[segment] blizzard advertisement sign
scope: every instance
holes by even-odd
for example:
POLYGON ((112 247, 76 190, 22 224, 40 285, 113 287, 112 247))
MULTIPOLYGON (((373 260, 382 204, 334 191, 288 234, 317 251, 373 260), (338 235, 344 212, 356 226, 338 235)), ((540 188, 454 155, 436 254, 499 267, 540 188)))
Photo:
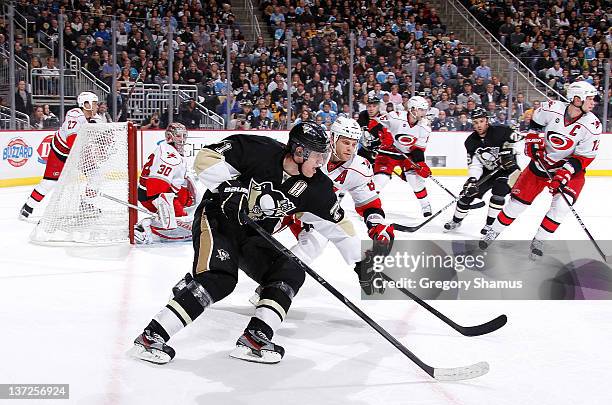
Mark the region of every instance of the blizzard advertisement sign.
MULTIPOLYGON (((374 294, 368 295, 362 294, 363 299, 409 299, 410 292, 423 299, 462 300, 504 299, 555 300, 612 300, 612 270, 589 240, 581 241, 550 240, 545 242, 543 256, 531 254, 530 241, 495 241, 483 251, 475 240, 396 240, 389 255, 373 256, 366 271, 373 277, 372 287, 374 294)), ((604 252, 612 252, 612 241, 597 241, 604 252)), ((372 241, 363 241, 362 250, 372 250, 372 241)))
POLYGON ((11 166, 16 167, 20 167, 26 164, 28 160, 32 157, 33 153, 33 148, 26 143, 24 139, 17 137, 19 138, 14 138, 9 141, 6 147, 3 148, 2 157, 3 161, 7 161, 11 166))

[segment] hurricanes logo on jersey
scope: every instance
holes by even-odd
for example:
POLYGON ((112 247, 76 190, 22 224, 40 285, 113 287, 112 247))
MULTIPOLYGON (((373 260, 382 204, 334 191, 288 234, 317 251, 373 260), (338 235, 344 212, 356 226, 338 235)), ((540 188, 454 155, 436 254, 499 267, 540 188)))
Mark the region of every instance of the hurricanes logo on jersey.
POLYGON ((574 141, 570 139, 559 133, 550 131, 547 134, 547 139, 553 148, 557 150, 568 150, 574 146, 574 141))
POLYGON ((408 147, 410 147, 416 144, 417 140, 417 138, 411 135, 405 134, 399 134, 395 136, 395 139, 402 145, 408 147))
POLYGON ((263 182, 259 183, 252 178, 250 186, 249 201, 250 212, 249 216, 256 220, 266 217, 282 218, 297 207, 280 191, 274 189, 272 182, 263 182))

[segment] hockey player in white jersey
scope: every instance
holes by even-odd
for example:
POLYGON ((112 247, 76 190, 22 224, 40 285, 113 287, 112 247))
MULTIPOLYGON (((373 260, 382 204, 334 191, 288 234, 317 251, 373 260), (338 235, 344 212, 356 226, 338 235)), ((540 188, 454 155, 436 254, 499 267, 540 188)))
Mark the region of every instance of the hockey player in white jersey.
POLYGON ((183 156, 187 133, 185 126, 179 123, 171 123, 165 131, 165 141, 160 144, 148 158, 143 167, 138 188, 138 200, 146 208, 158 217, 146 218, 137 224, 135 228, 135 239, 138 244, 150 244, 158 241, 165 242, 192 240, 192 215, 198 202, 198 192, 195 180, 188 174, 186 162, 183 156))
POLYGON ((423 216, 427 217, 431 215, 431 209, 424 180, 431 175, 431 171, 426 163, 424 154, 431 131, 429 121, 426 117, 429 105, 426 99, 420 96, 414 96, 409 99, 407 111, 394 111, 376 118, 369 126, 371 130, 378 126, 383 127, 377 132, 381 141, 381 146, 374 164, 374 182, 378 191, 382 191, 390 180, 395 167, 399 166, 402 171, 402 178, 410 184, 420 204, 423 216))
POLYGON ((98 99, 97 95, 91 92, 81 92, 77 98, 78 108, 73 108, 66 113, 65 119, 62 125, 55 133, 51 143, 51 150, 48 157, 47 162, 42 180, 33 190, 25 203, 20 210, 19 219, 25 220, 31 216, 34 210, 47 194, 52 190, 60 176, 67 158, 74 143, 77 135, 83 124, 88 123, 92 118, 96 116, 98 107, 98 99))
POLYGON ((585 169, 596 157, 602 125, 598 118, 591 112, 594 107, 594 98, 597 94, 597 90, 587 82, 582 81, 573 83, 568 87, 567 94, 568 103, 551 100, 542 104, 533 114, 530 128, 534 130, 526 136, 525 152, 532 160, 519 177, 511 192, 511 198, 498 215, 491 228, 480 243, 480 247, 484 249, 529 206, 541 191, 547 187, 553 195, 551 206, 542 221, 531 244, 530 258, 535 259, 543 255, 543 241, 549 239, 559 226, 562 220, 570 209, 559 193, 564 193, 572 204, 575 203, 585 183, 585 169), (546 172, 552 177, 551 181, 546 172))

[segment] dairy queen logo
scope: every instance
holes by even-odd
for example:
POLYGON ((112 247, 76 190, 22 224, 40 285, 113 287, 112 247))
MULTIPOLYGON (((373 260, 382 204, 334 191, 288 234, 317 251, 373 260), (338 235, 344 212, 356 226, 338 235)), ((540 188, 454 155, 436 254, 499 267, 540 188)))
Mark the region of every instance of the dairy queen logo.
POLYGON ((38 156, 37 161, 42 164, 46 164, 49 155, 51 150, 51 143, 54 136, 53 134, 45 137, 37 149, 38 156))
POLYGON ((7 146, 3 150, 2 159, 14 167, 20 167, 26 164, 28 160, 32 157, 33 153, 33 148, 28 145, 22 138, 15 138, 10 140, 7 146))

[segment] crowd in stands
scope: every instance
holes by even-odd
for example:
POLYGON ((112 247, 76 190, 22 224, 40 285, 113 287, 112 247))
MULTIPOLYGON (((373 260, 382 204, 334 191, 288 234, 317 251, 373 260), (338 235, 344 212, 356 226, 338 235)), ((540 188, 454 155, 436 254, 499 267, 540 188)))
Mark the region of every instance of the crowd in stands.
POLYGON ((599 114, 605 101, 610 102, 611 94, 604 96, 605 74, 604 65, 611 57, 610 49, 612 45, 612 2, 599 0, 589 1, 559 0, 536 1, 514 0, 498 1, 462 0, 471 12, 491 33, 495 34, 502 44, 520 58, 539 78, 564 95, 567 88, 574 81, 586 81, 594 85, 600 92, 599 114))
MULTIPOLYGON (((264 0, 259 3, 259 11, 273 40, 267 43, 262 36, 253 41, 246 39, 227 0, 173 2, 166 0, 139 2, 120 0, 81 0, 60 2, 49 0, 18 0, 16 10, 35 22, 35 37, 57 48, 59 14, 65 14, 64 45, 93 76, 110 85, 114 73, 123 89, 129 88, 137 79, 145 83, 162 85, 169 82, 169 49, 174 52, 173 83, 197 85, 199 98, 182 103, 175 118, 190 127, 199 127, 198 104, 224 115, 228 108, 227 88, 232 87, 231 127, 241 129, 281 129, 287 127, 289 109, 292 122, 311 119, 329 127, 338 115, 355 116, 366 107, 368 97, 378 96, 381 112, 403 108, 412 93, 426 97, 430 102, 434 130, 467 130, 471 128, 468 112, 481 105, 495 122, 524 126, 539 101, 527 101, 522 94, 514 94, 508 118, 509 89, 489 67, 486 59, 476 56, 476 49, 466 46, 446 26, 431 3, 411 0, 264 0), (117 18, 117 66, 112 66, 110 25, 113 15, 117 18), (226 72, 226 28, 232 29, 231 72, 226 72), (287 69, 287 32, 292 32, 291 45, 293 66, 287 69), (355 33, 354 60, 350 60, 350 31, 355 33), (168 45, 167 36, 169 26, 174 30, 173 42, 168 45), (353 62, 354 80, 350 82, 349 67, 353 62), (291 92, 291 110, 288 98, 289 88, 291 92), (348 99, 352 85, 353 99, 348 99)), ((465 0, 472 11, 535 71, 552 86, 561 90, 573 80, 588 80, 603 91, 603 61, 610 57, 610 30, 603 2, 552 1, 549 6, 516 0, 496 1, 465 0)), ((31 66, 48 69, 50 76, 57 69, 54 57, 39 60, 26 38, 16 36, 15 52, 31 66)), ((20 87, 18 92, 24 101, 17 106, 39 123, 38 106, 28 105, 26 91, 20 87)), ((160 111, 145 122, 147 128, 163 127, 168 119, 167 112, 160 111)), ((6 25, 0 25, 0 47, 6 46, 6 25)), ((125 96, 118 96, 117 107, 124 109, 125 96)), ((103 110, 112 116, 110 96, 103 110)))

